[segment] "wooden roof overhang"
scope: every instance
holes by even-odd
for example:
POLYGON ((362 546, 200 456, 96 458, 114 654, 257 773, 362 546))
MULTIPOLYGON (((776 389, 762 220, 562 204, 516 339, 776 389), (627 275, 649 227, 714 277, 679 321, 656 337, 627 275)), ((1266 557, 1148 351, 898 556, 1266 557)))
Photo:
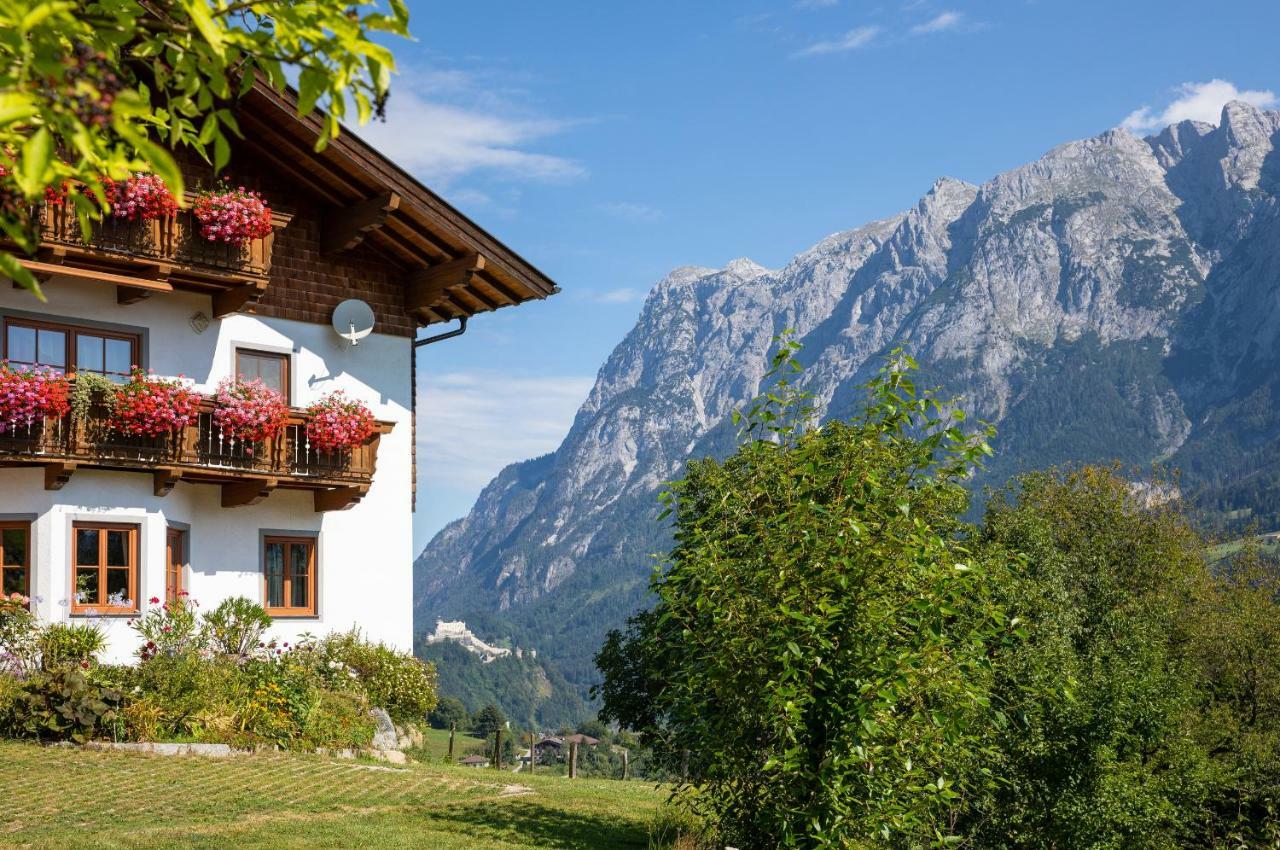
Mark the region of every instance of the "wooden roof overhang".
POLYGON ((243 144, 294 182, 306 187, 329 206, 324 216, 322 239, 326 253, 344 252, 362 243, 372 246, 405 270, 405 310, 422 326, 545 298, 560 290, 548 277, 360 138, 346 130, 318 154, 313 146, 324 125, 318 113, 298 118, 296 92, 278 92, 260 81, 239 101, 237 117, 245 138, 243 144))

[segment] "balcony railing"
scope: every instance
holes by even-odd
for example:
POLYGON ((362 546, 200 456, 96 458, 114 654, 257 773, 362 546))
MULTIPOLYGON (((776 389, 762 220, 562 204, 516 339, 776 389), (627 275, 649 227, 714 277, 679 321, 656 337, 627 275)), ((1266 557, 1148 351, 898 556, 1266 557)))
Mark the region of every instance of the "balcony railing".
POLYGON ((288 424, 277 437, 251 445, 225 432, 214 422, 212 403, 205 402, 196 422, 173 434, 156 437, 127 436, 112 429, 106 407, 91 406, 87 416, 78 419, 74 414, 29 422, 8 422, 0 436, 0 465, 46 465, 46 488, 59 489, 78 466, 156 473, 156 495, 164 495, 180 480, 224 485, 223 505, 252 504, 276 488, 314 490, 316 510, 342 509, 362 497, 374 475, 380 434, 391 430, 387 422, 367 442, 348 451, 323 452, 311 444, 306 433, 306 413, 292 410, 288 424))
POLYGON ((73 209, 67 205, 45 205, 40 206, 41 244, 79 251, 89 250, 117 256, 123 259, 153 261, 224 275, 265 279, 270 273, 273 236, 251 240, 242 246, 211 242, 201 236, 199 223, 189 208, 159 219, 131 222, 108 217, 94 225, 90 241, 85 242, 73 209))

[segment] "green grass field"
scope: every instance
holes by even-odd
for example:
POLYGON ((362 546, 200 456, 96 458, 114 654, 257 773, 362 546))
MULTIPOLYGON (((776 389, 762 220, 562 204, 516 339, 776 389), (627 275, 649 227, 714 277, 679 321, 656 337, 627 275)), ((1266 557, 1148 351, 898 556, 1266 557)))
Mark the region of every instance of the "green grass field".
POLYGON ((1272 557, 1280 557, 1280 541, 1275 531, 1265 535, 1260 535, 1254 538, 1242 538, 1211 546, 1208 550, 1208 556, 1211 563, 1216 563, 1240 552, 1249 543, 1256 545, 1261 553, 1272 557))
POLYGON ((518 848, 650 848, 649 834, 665 798, 663 791, 643 782, 580 780, 419 763, 402 766, 293 754, 265 754, 224 758, 168 757, 0 742, 0 780, 6 815, 0 822, 0 847, 77 848, 413 848, 487 850, 518 848))
MULTIPOLYGON (((420 752, 415 754, 424 759, 441 760, 447 756, 449 734, 448 730, 428 728, 423 730, 424 744, 420 752)), ((457 732, 455 739, 455 759, 460 758, 469 750, 484 747, 485 743, 482 739, 470 736, 462 732, 457 732)))

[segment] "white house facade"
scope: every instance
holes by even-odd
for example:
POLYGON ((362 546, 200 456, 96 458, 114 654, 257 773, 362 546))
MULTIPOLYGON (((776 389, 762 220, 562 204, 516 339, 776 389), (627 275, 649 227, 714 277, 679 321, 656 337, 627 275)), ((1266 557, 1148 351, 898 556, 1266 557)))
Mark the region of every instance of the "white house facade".
MULTIPOLYGON (((295 118, 288 97, 257 88, 240 106, 246 137, 232 161, 233 179, 259 189, 277 214, 274 234, 239 253, 203 251, 188 222, 166 224, 184 238, 170 242, 156 223, 81 243, 46 220, 41 254, 26 262, 43 279, 44 302, 18 287, 0 288, 0 344, 11 368, 40 367, 74 376, 92 371, 118 382, 133 365, 163 376, 183 376, 208 395, 226 378, 261 380, 287 396, 291 423, 278 440, 251 453, 221 444, 207 412, 180 434, 140 443, 106 433, 81 412, 0 433, 0 570, 4 591, 25 593, 43 621, 100 623, 110 641, 106 660, 128 661, 139 646, 128 620, 182 592, 206 610, 236 595, 260 602, 274 618, 272 636, 284 641, 348 628, 405 650, 412 648, 412 514, 415 497, 415 342, 438 333, 428 325, 467 320, 473 314, 548 296, 557 289, 539 272, 356 138, 345 135, 322 156, 312 151, 316 122, 295 118), (307 447, 305 408, 337 389, 365 405, 379 422, 366 445, 336 459, 307 447), (372 332, 354 345, 332 327, 333 309, 348 298, 367 302, 375 316, 372 332)), ((191 184, 212 179, 192 163, 191 184)))

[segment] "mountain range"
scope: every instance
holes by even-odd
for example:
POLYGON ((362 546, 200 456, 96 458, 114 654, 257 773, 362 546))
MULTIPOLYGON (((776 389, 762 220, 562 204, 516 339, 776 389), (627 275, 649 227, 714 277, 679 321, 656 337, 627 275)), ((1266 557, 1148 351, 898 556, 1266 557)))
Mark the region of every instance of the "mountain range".
POLYGON ((563 443, 551 454, 508 466, 484 489, 470 514, 439 531, 414 564, 416 622, 463 618, 482 636, 534 647, 582 693, 596 679, 591 660, 604 635, 645 602, 647 577, 670 538, 655 497, 691 457, 731 452, 737 436, 729 415, 759 392, 777 334, 791 328, 804 346, 802 380, 825 418, 849 417, 865 401, 860 388, 892 347, 903 346, 921 362, 924 381, 962 398, 968 412, 997 425, 996 458, 976 485, 998 484, 1018 471, 1061 463, 1111 461, 1179 470, 1176 488, 1204 523, 1220 528, 1280 525, 1280 116, 1236 101, 1224 106, 1219 126, 1186 120, 1143 140, 1119 129, 1067 144, 979 186, 948 178, 939 180, 911 210, 824 239, 779 270, 738 259, 721 269, 679 267, 654 286, 634 327, 610 355, 563 443))

